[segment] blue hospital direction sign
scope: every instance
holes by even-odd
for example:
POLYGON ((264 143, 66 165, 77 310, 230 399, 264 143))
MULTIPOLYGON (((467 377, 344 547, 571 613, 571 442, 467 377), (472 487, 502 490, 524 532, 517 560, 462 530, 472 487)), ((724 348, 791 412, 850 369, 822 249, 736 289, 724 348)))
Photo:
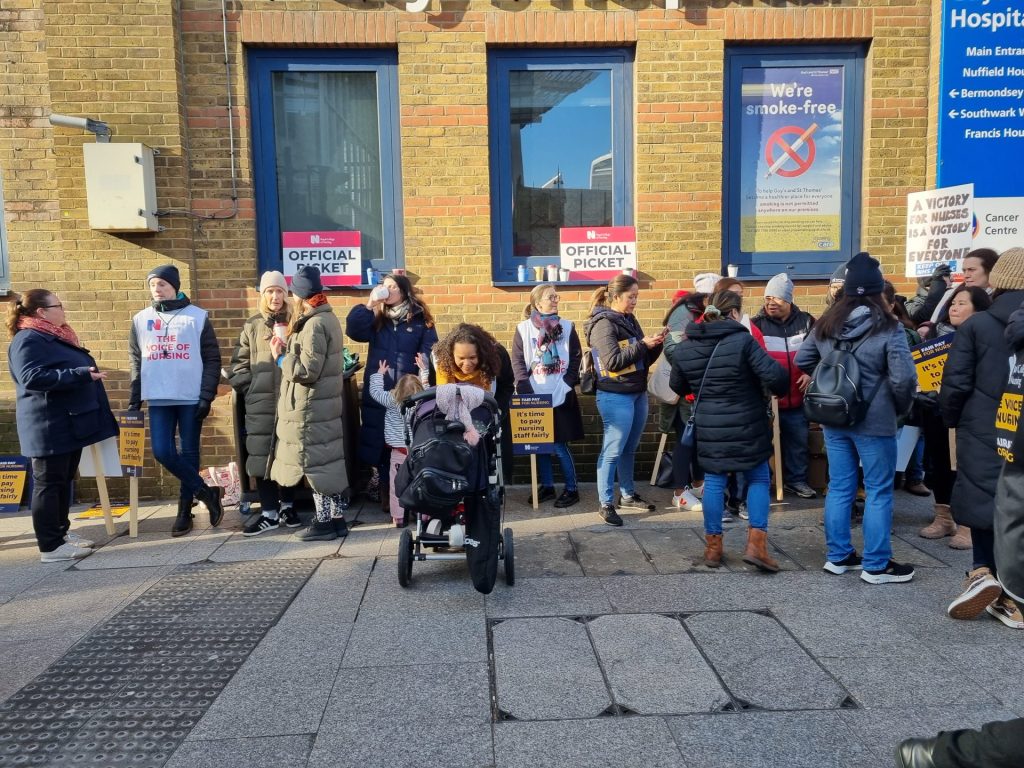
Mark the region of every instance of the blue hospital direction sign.
POLYGON ((973 183, 976 198, 1024 198, 1024 84, 1024 4, 1019 0, 942 0, 942 35, 939 80, 938 188, 973 183))

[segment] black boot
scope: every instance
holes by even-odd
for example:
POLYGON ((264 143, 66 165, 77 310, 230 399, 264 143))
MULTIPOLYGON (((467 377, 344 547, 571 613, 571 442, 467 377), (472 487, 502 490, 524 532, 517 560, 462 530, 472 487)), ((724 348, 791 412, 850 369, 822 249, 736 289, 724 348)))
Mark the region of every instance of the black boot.
POLYGON ((349 530, 346 521, 343 517, 333 517, 331 521, 335 532, 338 537, 341 538, 347 537, 349 530))
POLYGON ((196 494, 196 498, 205 505, 209 512, 211 526, 218 527, 223 515, 223 508, 221 500, 223 493, 223 489, 219 486, 205 486, 196 494))
POLYGON ((179 499, 177 515, 171 530, 172 537, 178 537, 187 534, 191 529, 193 525, 193 516, 191 512, 192 503, 192 499, 179 499))
POLYGON ((299 535, 299 539, 305 541, 319 541, 332 540, 338 538, 333 520, 325 521, 318 521, 314 519, 310 527, 299 535))
POLYGON ((937 738, 931 738, 927 739, 913 738, 904 741, 899 744, 896 751, 897 765, 901 768, 935 768, 936 764, 933 759, 937 738))

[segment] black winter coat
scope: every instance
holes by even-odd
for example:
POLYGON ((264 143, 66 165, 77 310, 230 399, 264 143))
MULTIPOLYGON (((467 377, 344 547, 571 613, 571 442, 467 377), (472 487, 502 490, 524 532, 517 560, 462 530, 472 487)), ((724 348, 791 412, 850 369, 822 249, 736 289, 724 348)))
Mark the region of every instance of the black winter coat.
POLYGON ((691 323, 686 330, 686 339, 674 347, 670 358, 672 365, 671 388, 682 396, 692 393, 697 396, 703 377, 703 390, 695 407, 696 444, 699 463, 705 471, 716 474, 749 470, 767 460, 772 453, 772 429, 763 386, 780 397, 788 391, 789 378, 785 369, 769 356, 743 325, 731 318, 710 323, 691 323), (717 343, 719 347, 710 360, 717 343))
POLYGON ((1022 305, 1024 294, 1024 290, 1006 292, 996 298, 989 310, 975 314, 960 326, 945 364, 939 398, 942 415, 947 426, 956 428, 957 474, 951 501, 952 513, 957 522, 972 528, 991 530, 993 526, 994 496, 1002 462, 997 452, 995 423, 997 410, 1008 378, 1010 349, 1003 335, 1011 313, 1022 305))
POLYGON ((584 329, 589 347, 596 352, 604 369, 617 375, 609 377, 597 376, 597 390, 619 393, 635 394, 646 390, 649 371, 661 353, 662 344, 650 349, 642 341, 645 335, 634 314, 621 313, 604 306, 598 306, 593 309, 584 329), (632 367, 636 369, 626 373, 617 373, 632 367))
MULTIPOLYGON (((1018 602, 1024 602, 1024 418, 1018 417, 1015 437, 1013 441, 1012 459, 1004 464, 998 481, 994 507, 994 552, 1000 582, 1005 590, 1018 602)), ((1024 305, 1012 314, 1006 329, 1005 339, 1012 352, 1016 353, 1017 366, 1024 364, 1024 305)))
POLYGON ((346 318, 345 334, 354 341, 368 343, 369 347, 365 366, 361 412, 362 420, 359 439, 358 460, 366 465, 376 467, 381 463, 385 446, 384 435, 384 421, 386 410, 369 395, 369 377, 378 372, 380 360, 387 360, 392 373, 385 378, 385 389, 390 391, 401 376, 408 374, 417 375, 416 354, 423 353, 428 359, 432 348, 438 340, 436 328, 427 326, 422 313, 417 310, 403 322, 396 323, 386 318, 379 329, 374 327, 375 313, 364 305, 355 305, 346 318))
POLYGON ((15 334, 8 352, 8 366, 16 388, 16 421, 22 455, 38 458, 69 453, 118 434, 117 423, 111 411, 103 382, 92 380, 89 369, 97 365, 87 350, 61 340, 53 335, 25 328, 15 334))

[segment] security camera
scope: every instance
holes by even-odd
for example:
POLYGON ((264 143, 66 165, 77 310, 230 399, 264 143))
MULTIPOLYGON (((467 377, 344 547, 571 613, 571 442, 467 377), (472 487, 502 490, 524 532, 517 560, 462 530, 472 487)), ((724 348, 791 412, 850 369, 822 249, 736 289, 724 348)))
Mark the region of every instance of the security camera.
POLYGON ((111 134, 110 128, 105 122, 89 118, 65 115, 56 113, 52 113, 49 117, 50 123, 55 126, 78 129, 88 131, 92 133, 96 136, 98 142, 109 142, 111 134))

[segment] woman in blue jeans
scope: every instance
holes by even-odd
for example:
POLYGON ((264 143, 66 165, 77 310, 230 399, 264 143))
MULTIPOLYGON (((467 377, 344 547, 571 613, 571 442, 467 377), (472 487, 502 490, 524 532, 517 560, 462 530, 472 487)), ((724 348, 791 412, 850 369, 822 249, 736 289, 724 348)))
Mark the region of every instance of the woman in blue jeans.
POLYGON ((734 473, 745 481, 749 527, 747 544, 743 560, 766 572, 778 572, 779 566, 767 551, 767 528, 770 503, 768 459, 772 453, 772 431, 765 388, 779 396, 788 392, 789 374, 758 343, 742 323, 742 298, 732 291, 721 291, 712 296, 699 322, 690 322, 686 328, 686 338, 674 347, 670 358, 672 365, 671 388, 682 396, 694 394, 693 414, 698 460, 705 473, 703 504, 705 539, 704 564, 713 568, 721 567, 723 557, 723 534, 722 521, 728 475, 734 473))
POLYGON ((820 360, 828 356, 842 342, 848 342, 858 363, 860 394, 869 404, 864 418, 852 427, 823 427, 829 466, 829 489, 825 503, 826 571, 835 574, 862 569, 861 578, 871 584, 906 582, 913 578, 914 568, 892 560, 891 533, 896 447, 897 419, 909 411, 917 385, 917 377, 904 330, 883 300, 884 281, 878 261, 861 252, 849 261, 842 295, 817 322, 808 341, 797 354, 796 365, 812 377, 820 360), (851 544, 851 512, 858 486, 858 466, 862 464, 866 496, 863 526, 864 546, 863 559, 851 544))
POLYGON ((639 290, 638 281, 630 275, 619 275, 593 294, 590 316, 584 329, 597 374, 596 399, 604 430, 601 450, 597 461, 597 478, 601 517, 608 525, 621 526, 623 522, 614 503, 614 482, 617 474, 621 495, 618 509, 652 511, 656 508, 636 494, 633 477, 635 452, 646 423, 648 412, 647 379, 649 370, 661 352, 666 329, 653 336, 645 335, 634 314, 639 290))

